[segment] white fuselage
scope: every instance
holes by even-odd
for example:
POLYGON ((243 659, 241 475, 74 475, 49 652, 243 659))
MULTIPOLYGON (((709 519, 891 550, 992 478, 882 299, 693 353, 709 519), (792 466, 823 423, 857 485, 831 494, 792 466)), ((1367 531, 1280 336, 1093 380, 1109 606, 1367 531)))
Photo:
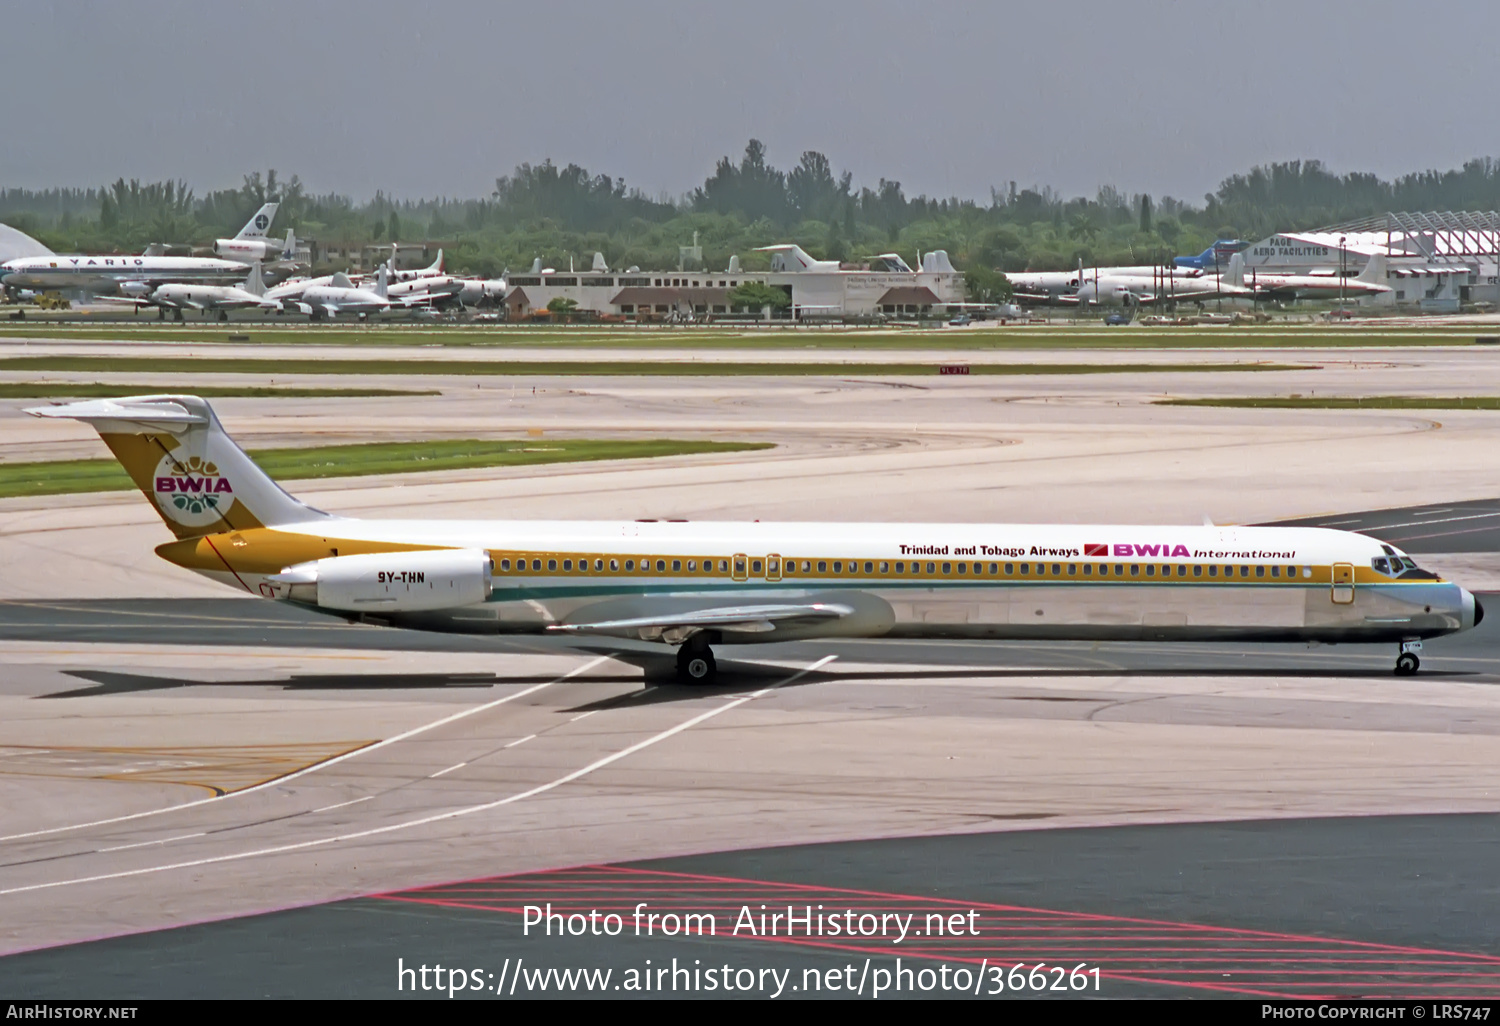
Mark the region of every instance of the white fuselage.
POLYGON ((0 284, 13 288, 44 289, 77 289, 106 294, 120 291, 123 283, 152 286, 168 282, 183 283, 223 284, 244 279, 249 263, 212 258, 157 256, 118 256, 52 255, 12 260, 0 266, 0 284))
MULTIPOLYGON (((334 519, 275 529, 278 533, 315 535, 321 553, 395 552, 409 548, 482 551, 494 566, 488 599, 448 611, 369 610, 392 625, 465 632, 535 632, 572 624, 626 621, 721 605, 827 604, 850 612, 827 624, 767 625, 763 631, 723 637, 724 643, 774 641, 813 636, 1207 640, 1211 639, 1369 641, 1420 639, 1472 627, 1476 616, 1473 595, 1410 565, 1369 537, 1325 529, 1283 528, 908 524, 369 521, 334 519)), ((201 572, 253 593, 272 595, 277 567, 258 577, 230 551, 222 553, 234 574, 205 567, 201 572)))
POLYGON ((175 309, 220 310, 275 306, 241 287, 180 284, 166 284, 157 287, 150 295, 150 301, 156 305, 175 309))
POLYGON ((303 291, 298 301, 310 314, 333 316, 345 313, 364 314, 380 312, 390 308, 391 301, 367 289, 338 287, 331 285, 320 285, 308 288, 303 291))

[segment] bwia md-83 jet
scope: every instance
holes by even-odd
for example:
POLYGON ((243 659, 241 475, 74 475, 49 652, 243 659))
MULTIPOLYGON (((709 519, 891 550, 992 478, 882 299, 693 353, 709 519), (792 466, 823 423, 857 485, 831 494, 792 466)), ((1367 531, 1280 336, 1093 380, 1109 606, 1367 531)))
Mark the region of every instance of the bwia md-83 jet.
POLYGON ((226 434, 209 403, 192 395, 142 395, 31 408, 34 416, 77 419, 93 426, 176 537, 155 550, 165 560, 245 592, 359 622, 422 630, 479 634, 556 634, 633 640, 675 647, 678 674, 691 683, 715 678, 714 646, 824 638, 899 638, 1389 643, 1398 647, 1397 674, 1416 673, 1421 640, 1473 628, 1484 616, 1472 593, 1423 569, 1397 549, 1366 536, 1323 528, 689 522, 364 520, 331 515, 309 507, 279 488, 226 434))

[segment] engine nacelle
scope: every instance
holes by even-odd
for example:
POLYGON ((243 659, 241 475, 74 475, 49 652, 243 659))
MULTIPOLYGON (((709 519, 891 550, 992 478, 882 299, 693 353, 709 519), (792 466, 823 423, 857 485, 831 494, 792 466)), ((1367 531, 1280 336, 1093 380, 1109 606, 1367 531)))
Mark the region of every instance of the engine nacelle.
POLYGON ((276 597, 346 612, 414 612, 453 608, 483 603, 492 591, 492 563, 487 551, 443 549, 396 553, 340 556, 294 565, 266 579, 276 597))
POLYGON ((224 259, 248 261, 260 260, 264 261, 281 254, 282 248, 279 243, 270 243, 264 240, 251 240, 221 239, 215 241, 214 250, 216 256, 224 259))

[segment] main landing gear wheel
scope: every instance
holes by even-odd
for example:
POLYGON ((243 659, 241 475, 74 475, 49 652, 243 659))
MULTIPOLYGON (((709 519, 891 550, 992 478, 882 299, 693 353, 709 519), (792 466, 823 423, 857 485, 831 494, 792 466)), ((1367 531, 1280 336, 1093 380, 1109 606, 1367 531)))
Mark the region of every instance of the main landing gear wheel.
POLYGON ((716 661, 710 648, 706 646, 691 647, 684 645, 677 652, 677 671, 679 679, 684 683, 699 684, 707 684, 713 682, 717 672, 716 661))
POLYGON ((1403 652, 1397 659, 1394 671, 1396 676, 1413 676, 1417 673, 1420 663, 1418 656, 1410 652, 1403 652))

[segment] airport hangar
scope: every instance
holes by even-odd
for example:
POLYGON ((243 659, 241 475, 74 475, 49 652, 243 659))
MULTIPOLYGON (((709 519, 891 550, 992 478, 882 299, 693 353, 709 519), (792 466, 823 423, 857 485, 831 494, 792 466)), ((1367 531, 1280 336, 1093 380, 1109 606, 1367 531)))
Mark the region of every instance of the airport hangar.
POLYGON ((1385 256, 1390 293, 1358 298, 1361 306, 1390 306, 1436 313, 1454 313, 1471 303, 1490 303, 1500 308, 1500 213, 1492 212, 1393 212, 1301 232, 1277 233, 1244 249, 1246 284, 1259 273, 1357 276, 1373 256, 1385 256))

